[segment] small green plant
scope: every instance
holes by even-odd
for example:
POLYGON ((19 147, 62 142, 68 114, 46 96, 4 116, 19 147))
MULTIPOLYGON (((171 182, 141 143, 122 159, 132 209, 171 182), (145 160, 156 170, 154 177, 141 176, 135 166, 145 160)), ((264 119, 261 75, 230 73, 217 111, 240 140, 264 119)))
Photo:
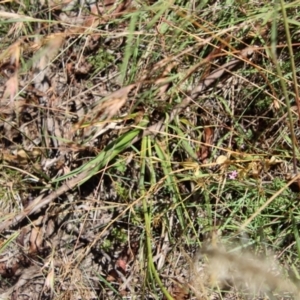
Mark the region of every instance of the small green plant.
POLYGON ((93 70, 91 77, 92 78, 97 74, 104 71, 109 67, 112 65, 115 60, 115 57, 109 51, 102 48, 100 48, 95 54, 88 57, 87 60, 92 66, 93 70))

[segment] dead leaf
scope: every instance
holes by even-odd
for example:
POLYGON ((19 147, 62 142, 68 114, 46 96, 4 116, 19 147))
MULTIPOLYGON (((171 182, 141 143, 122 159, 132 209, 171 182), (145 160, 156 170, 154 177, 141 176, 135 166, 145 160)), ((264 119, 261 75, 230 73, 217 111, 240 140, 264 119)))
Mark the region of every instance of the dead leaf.
POLYGON ((228 160, 227 156, 223 155, 221 155, 216 159, 216 163, 220 165, 221 165, 227 162, 228 160))
POLYGON ((208 126, 205 126, 204 129, 204 144, 201 146, 200 153, 199 157, 200 161, 205 161, 209 156, 210 152, 210 148, 212 148, 208 145, 212 145, 213 141, 213 136, 214 132, 212 127, 208 126))
POLYGON ((10 100, 10 107, 13 107, 14 100, 18 92, 18 76, 16 71, 7 81, 5 85, 5 89, 4 94, 1 101, 5 101, 8 97, 10 100))
POLYGON ((104 110, 103 114, 106 115, 106 119, 109 119, 119 112, 119 111, 125 103, 127 99, 129 93, 136 85, 137 84, 132 84, 118 90, 107 96, 105 100, 99 103, 93 110, 97 112, 102 111, 104 110))
POLYGON ((184 285, 179 283, 175 283, 173 288, 172 289, 172 295, 174 299, 179 300, 185 300, 189 299, 189 289, 185 286, 184 285))
POLYGON ((119 278, 119 276, 116 270, 113 269, 108 272, 108 276, 106 278, 107 281, 110 282, 117 282, 119 278))
POLYGON ((127 263, 126 259, 119 258, 116 263, 116 266, 120 268, 125 272, 126 271, 126 267, 127 263))
POLYGON ((30 243, 29 253, 32 254, 39 252, 41 250, 44 238, 43 237, 43 227, 33 227, 31 233, 29 241, 30 243))

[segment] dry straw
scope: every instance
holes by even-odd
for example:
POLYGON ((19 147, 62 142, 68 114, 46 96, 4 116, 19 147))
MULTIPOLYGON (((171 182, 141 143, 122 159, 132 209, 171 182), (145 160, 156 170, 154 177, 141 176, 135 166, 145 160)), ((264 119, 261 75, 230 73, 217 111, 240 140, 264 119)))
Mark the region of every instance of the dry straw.
POLYGON ((246 251, 228 251, 223 244, 216 246, 207 246, 202 248, 191 262, 191 267, 190 286, 198 299, 209 299, 212 291, 216 289, 220 291, 229 292, 234 291, 240 293, 254 296, 273 295, 282 295, 285 293, 292 295, 294 299, 300 299, 299 288, 290 280, 285 278, 281 271, 278 263, 272 254, 267 258, 257 257, 246 251))

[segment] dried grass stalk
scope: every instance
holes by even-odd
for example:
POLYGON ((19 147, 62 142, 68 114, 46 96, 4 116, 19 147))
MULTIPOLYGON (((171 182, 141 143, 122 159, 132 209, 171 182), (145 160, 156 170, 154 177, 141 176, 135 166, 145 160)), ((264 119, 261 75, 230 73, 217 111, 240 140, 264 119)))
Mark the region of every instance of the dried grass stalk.
POLYGON ((227 251, 224 246, 219 246, 215 247, 210 246, 202 248, 191 265, 191 276, 190 285, 195 294, 198 299, 207 299, 211 289, 217 287, 221 290, 229 291, 232 287, 239 291, 246 291, 251 294, 255 295, 263 293, 277 293, 281 294, 287 292, 293 295, 295 299, 299 299, 299 290, 293 282, 285 278, 280 270, 279 265, 274 258, 258 258, 248 252, 237 251, 233 252, 227 251), (206 260, 202 267, 198 260, 206 260))

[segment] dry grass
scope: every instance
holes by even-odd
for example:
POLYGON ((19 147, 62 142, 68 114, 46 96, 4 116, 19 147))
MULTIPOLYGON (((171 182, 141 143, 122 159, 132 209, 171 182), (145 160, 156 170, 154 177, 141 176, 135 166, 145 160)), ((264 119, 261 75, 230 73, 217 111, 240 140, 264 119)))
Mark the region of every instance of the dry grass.
POLYGON ((198 299, 209 299, 214 294, 222 293, 225 298, 227 293, 233 295, 236 293, 242 296, 242 294, 260 298, 267 294, 270 297, 291 297, 294 299, 299 299, 299 288, 295 283, 290 280, 286 279, 286 274, 282 273, 282 269, 279 263, 276 259, 276 255, 269 252, 267 257, 259 257, 240 247, 229 250, 222 244, 218 244, 213 246, 211 245, 202 248, 191 263, 191 277, 190 285, 195 294, 198 299))
POLYGON ((0 146, 1 152, 0 299, 200 299, 299 298, 298 273, 300 248, 298 199, 299 195, 299 113, 298 80, 299 56, 298 7, 296 2, 279 3, 232 1, 221 2, 209 1, 104 1, 92 3, 67 1, 32 1, 4 2, 0 4, 0 30, 2 35, 0 49, 0 146), (247 241, 232 247, 223 240, 235 240, 236 235, 247 236, 247 241), (218 242, 207 242, 214 232, 218 232, 218 242))

